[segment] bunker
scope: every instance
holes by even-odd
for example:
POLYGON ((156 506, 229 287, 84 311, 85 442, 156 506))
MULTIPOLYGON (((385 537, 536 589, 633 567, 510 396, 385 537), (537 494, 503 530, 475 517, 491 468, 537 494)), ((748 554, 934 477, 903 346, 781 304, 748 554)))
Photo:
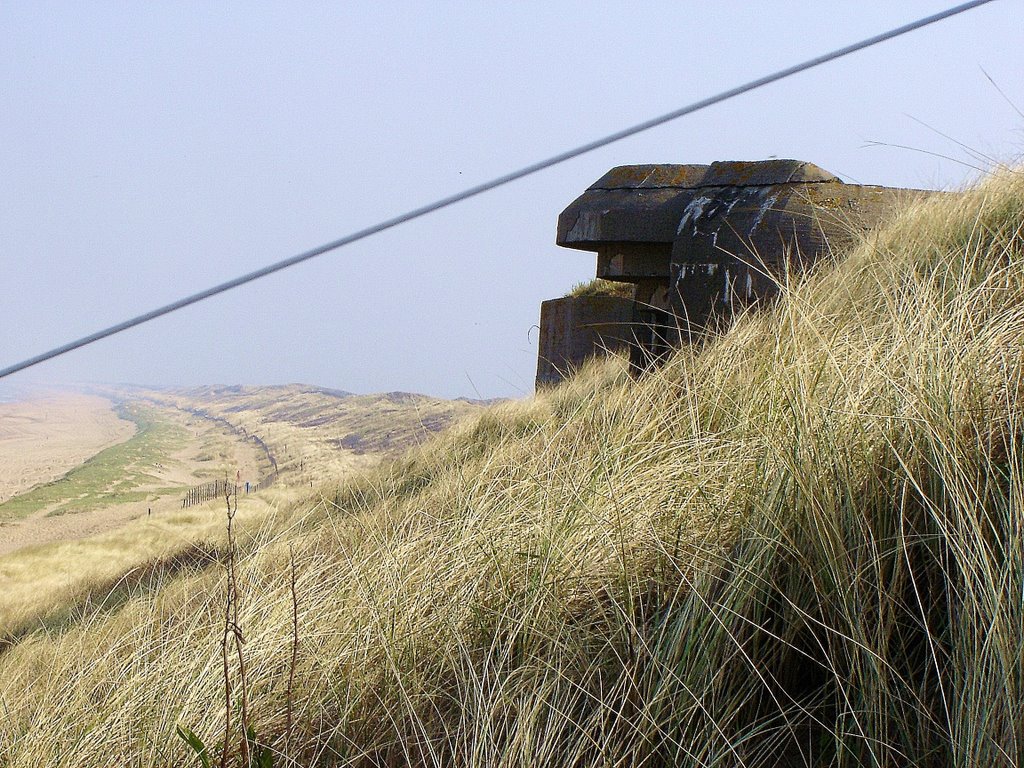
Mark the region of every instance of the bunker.
POLYGON ((591 356, 627 349, 635 373, 655 365, 680 344, 697 342, 724 327, 740 311, 776 296, 781 282, 814 266, 829 253, 839 253, 881 222, 903 201, 935 193, 929 191, 848 184, 812 163, 793 160, 772 160, 755 162, 731 161, 700 165, 640 165, 612 168, 559 215, 556 242, 562 246, 597 253, 597 278, 631 284, 631 297, 579 296, 552 300, 542 303, 537 385, 555 384, 591 356))

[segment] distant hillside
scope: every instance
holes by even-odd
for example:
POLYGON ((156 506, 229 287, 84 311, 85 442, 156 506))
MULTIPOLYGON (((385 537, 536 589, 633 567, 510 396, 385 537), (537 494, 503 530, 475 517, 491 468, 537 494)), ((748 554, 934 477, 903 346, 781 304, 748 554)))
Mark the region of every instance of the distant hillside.
POLYGON ((285 424, 304 430, 315 430, 323 435, 326 442, 361 453, 395 454, 419 443, 467 415, 479 412, 488 402, 462 399, 448 400, 412 393, 398 392, 364 395, 306 385, 291 385, 256 387, 239 386, 223 387, 202 387, 170 392, 168 394, 205 404, 209 412, 238 423, 285 424))
POLYGON ((369 466, 384 457, 397 456, 461 419, 481 411, 489 403, 464 399, 448 400, 417 394, 399 392, 365 395, 301 384, 274 386, 208 386, 179 389, 139 390, 134 394, 209 418, 221 420, 249 436, 256 437, 265 443, 282 471, 299 468, 314 481, 331 477, 334 472, 369 466))

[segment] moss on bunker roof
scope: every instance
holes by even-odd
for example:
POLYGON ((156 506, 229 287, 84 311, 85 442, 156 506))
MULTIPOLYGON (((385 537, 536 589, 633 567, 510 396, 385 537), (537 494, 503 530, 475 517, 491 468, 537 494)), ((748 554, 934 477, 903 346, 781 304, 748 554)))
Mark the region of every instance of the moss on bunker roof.
POLYGON ((821 182, 842 183, 838 177, 812 163, 787 159, 774 159, 763 161, 722 161, 707 165, 691 164, 687 165, 657 164, 621 166, 612 169, 591 186, 591 190, 642 189, 698 189, 704 187, 738 187, 796 183, 816 183, 821 182))

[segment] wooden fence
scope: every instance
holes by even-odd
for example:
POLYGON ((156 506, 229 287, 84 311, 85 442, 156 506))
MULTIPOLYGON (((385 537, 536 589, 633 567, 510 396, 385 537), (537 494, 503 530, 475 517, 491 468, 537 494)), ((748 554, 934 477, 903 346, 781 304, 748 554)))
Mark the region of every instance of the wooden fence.
POLYGON ((235 495, 253 493, 267 488, 277 479, 276 464, 275 471, 254 483, 247 482, 242 484, 238 484, 224 480, 218 480, 189 488, 182 500, 182 508, 186 508, 212 500, 222 498, 227 494, 235 495))

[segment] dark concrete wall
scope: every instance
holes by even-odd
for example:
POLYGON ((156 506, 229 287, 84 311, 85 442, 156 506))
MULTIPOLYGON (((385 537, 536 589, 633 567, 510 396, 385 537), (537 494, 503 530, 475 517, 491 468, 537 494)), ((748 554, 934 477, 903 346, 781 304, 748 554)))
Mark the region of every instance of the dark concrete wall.
POLYGON ((634 300, 627 298, 608 296, 587 296, 583 297, 567 297, 543 302, 541 308, 539 351, 536 382, 538 386, 556 384, 591 357, 609 351, 625 350, 634 346, 634 300))
POLYGON ((681 333, 688 338, 718 329, 736 312, 777 295, 781 283, 809 269, 828 256, 844 253, 870 230, 879 226, 903 203, 931 192, 845 184, 838 182, 817 182, 738 187, 726 186, 701 188, 701 193, 683 212, 670 257, 669 299, 672 313, 682 319, 681 333))

